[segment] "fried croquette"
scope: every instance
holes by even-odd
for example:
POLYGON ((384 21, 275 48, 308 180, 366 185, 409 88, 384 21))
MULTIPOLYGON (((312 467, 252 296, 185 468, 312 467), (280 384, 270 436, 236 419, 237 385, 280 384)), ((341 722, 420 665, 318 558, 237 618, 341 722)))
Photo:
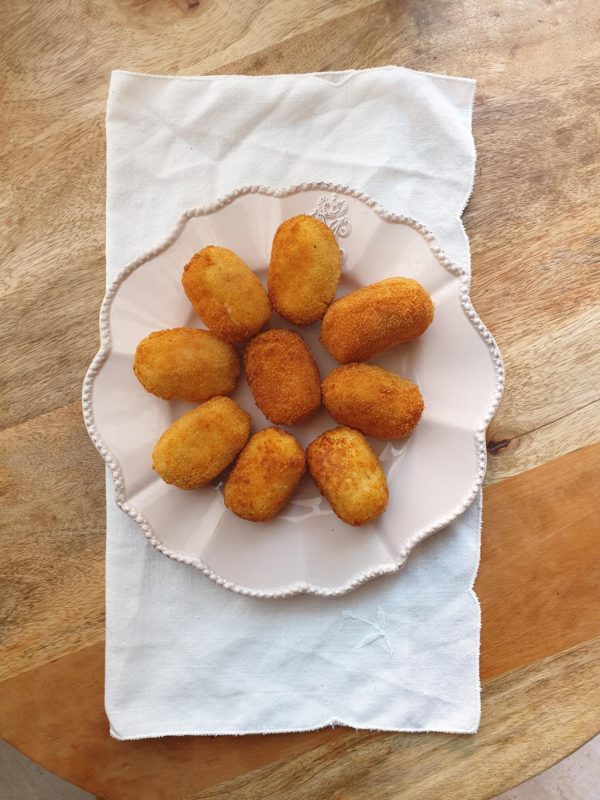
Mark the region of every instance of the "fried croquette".
POLYGON ((349 426, 375 438, 387 440, 405 437, 411 433, 420 419, 424 408, 424 402, 419 388, 413 383, 377 366, 361 363, 356 363, 341 366, 331 372, 322 383, 323 403, 335 421, 340 424, 349 426))
POLYGON ((183 288, 199 317, 210 330, 227 342, 241 342, 258 333, 268 320, 271 313, 271 306, 267 295, 258 278, 240 258, 232 251, 223 247, 209 246, 195 254, 184 268, 182 279, 183 288))
POLYGON ((251 418, 235 401, 227 397, 214 397, 176 420, 162 435, 155 446, 152 454, 153 468, 166 483, 175 485, 183 489, 192 489, 207 484, 230 464, 246 444, 250 434, 251 418))
POLYGON ((305 456, 303 448, 292 435, 276 427, 271 427, 254 434, 240 455, 225 484, 224 495, 225 504, 233 513, 242 518, 257 522, 272 519, 289 501, 305 470, 305 456))
POLYGON ((246 375, 257 406, 270 421, 277 424, 293 425, 318 409, 321 403, 321 391, 319 370, 313 357, 303 339, 297 332, 281 329, 273 329, 260 334, 249 342, 245 352, 245 363, 246 375))
POLYGON ((326 224, 308 215, 299 215, 285 221, 277 229, 273 242, 268 277, 268 287, 269 297, 274 307, 282 317, 298 325, 308 325, 320 319, 335 296, 341 273, 341 252, 333 234, 326 224))
POLYGON ((336 515, 345 522, 354 526, 362 525, 376 518, 385 510, 389 496, 386 478, 379 462, 364 436, 359 432, 347 427, 337 427, 318 436, 309 446, 306 453, 308 469, 321 493, 326 497, 336 515))
POLYGON ((229 395, 234 391, 240 370, 240 360, 235 348, 208 331, 193 328, 181 327, 151 333, 138 344, 134 355, 133 370, 137 378, 147 391, 166 400, 176 399, 200 403, 218 395, 229 395))
POLYGON ((429 294, 417 281, 408 278, 394 277, 366 286, 339 299, 330 306, 323 319, 320 334, 320 341, 334 358, 341 363, 363 361, 392 346, 409 341, 422 334, 433 320, 434 307, 429 294))

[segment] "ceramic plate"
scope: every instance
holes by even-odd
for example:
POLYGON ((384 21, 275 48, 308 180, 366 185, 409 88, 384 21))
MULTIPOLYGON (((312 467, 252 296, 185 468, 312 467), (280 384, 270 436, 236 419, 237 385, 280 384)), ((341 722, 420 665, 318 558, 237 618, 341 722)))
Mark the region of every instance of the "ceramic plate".
MULTIPOLYGON (((91 438, 113 473, 117 504, 138 523, 143 534, 165 555, 198 568, 227 589, 258 596, 275 597, 304 592, 326 595, 341 594, 378 575, 398 571, 417 542, 450 523, 473 501, 482 483, 486 466, 485 429, 499 402, 503 383, 502 361, 493 340, 470 305, 468 277, 444 256, 428 231, 414 220, 387 213, 369 198, 343 187, 315 183, 281 191, 249 186, 210 206, 187 213, 166 243, 123 269, 103 301, 100 320, 101 348, 87 374, 83 390, 84 417, 91 438), (430 293, 435 303, 435 320, 423 336, 410 344, 397 346, 371 361, 419 384, 426 409, 414 433, 407 440, 390 442, 370 441, 386 472, 391 496, 387 510, 377 521, 356 529, 338 520, 307 474, 289 505, 272 522, 257 524, 236 518, 223 506, 223 475, 210 486, 187 492, 163 483, 151 468, 151 450, 164 429, 193 405, 165 401, 145 392, 134 376, 131 363, 137 343, 151 331, 180 326, 203 327, 181 288, 182 268, 194 252, 212 243, 232 248, 265 283, 272 239, 279 222, 302 212, 318 216, 330 226, 343 250, 344 263, 338 296, 387 277, 401 275, 417 279, 430 293)), ((335 423, 323 409, 291 430, 304 446, 335 423)), ((315 356, 323 377, 337 365, 318 342, 319 324, 299 329, 315 356)), ((253 416, 253 431, 271 425, 255 405, 243 377, 233 397, 253 416)), ((269 326, 295 328, 274 314, 269 326)))

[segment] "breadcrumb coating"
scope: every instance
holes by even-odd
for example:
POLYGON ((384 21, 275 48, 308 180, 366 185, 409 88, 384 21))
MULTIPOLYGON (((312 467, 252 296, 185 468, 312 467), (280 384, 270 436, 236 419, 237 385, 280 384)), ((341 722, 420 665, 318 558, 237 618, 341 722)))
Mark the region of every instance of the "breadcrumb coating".
POLYGON ((305 471, 305 456, 303 448, 293 436, 279 428, 271 427, 254 434, 240 455, 225 484, 224 495, 225 504, 233 513, 242 518, 256 522, 269 520, 276 516, 289 501, 305 471))
POLYGON ((307 449, 307 463, 309 471, 321 493, 326 497, 336 515, 345 522, 354 526, 362 525, 377 518, 385 510, 389 497, 387 482, 380 463, 363 435, 359 432, 348 427, 338 427, 322 434, 313 441, 307 449))
POLYGON ((319 370, 313 357, 303 339, 297 332, 281 329, 273 329, 260 334, 249 342, 245 352, 245 363, 246 375, 257 406, 270 421, 276 424, 293 425, 318 409, 321 404, 321 390, 319 370))
POLYGON ((248 441, 251 425, 251 418, 235 401, 227 397, 214 397, 176 420, 162 435, 155 446, 152 454, 153 468, 166 483, 175 485, 183 489, 191 489, 205 485, 229 466, 248 441))
POLYGON ((240 360, 235 348, 208 331, 185 327, 152 332, 138 344, 134 355, 133 370, 137 378, 147 391, 166 400, 176 399, 199 403, 218 395, 229 395, 234 391, 240 370, 240 360))
POLYGON ((326 312, 321 325, 320 341, 334 358, 341 363, 364 361, 392 346, 409 341, 422 334, 433 320, 434 306, 428 293, 417 281, 408 278, 394 277, 364 287, 335 301, 326 312))
POLYGON ((379 439, 388 440, 406 437, 411 433, 419 421, 424 409, 423 398, 417 385, 395 374, 377 366, 361 363, 355 363, 341 366, 331 372, 322 383, 323 403, 335 421, 353 428, 379 439))
POLYGON ((273 241, 268 278, 269 297, 274 307, 282 317, 298 325, 308 325, 322 318, 327 308, 335 296, 341 273, 341 251, 332 232, 323 222, 306 215, 299 215, 285 221, 278 227, 273 241))

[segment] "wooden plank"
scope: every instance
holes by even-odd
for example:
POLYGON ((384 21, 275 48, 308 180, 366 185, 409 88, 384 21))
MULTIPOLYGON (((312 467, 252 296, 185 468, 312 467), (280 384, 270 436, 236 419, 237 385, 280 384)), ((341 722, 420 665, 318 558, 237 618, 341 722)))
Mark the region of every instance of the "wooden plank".
POLYGON ((97 313, 104 290, 104 218, 105 146, 103 125, 110 70, 115 67, 152 72, 179 72, 182 63, 190 73, 201 73, 231 59, 282 40, 368 4, 368 0, 342 0, 334 5, 318 0, 304 0, 302 4, 237 1, 231 13, 223 13, 219 3, 202 3, 185 10, 170 4, 151 2, 106 3, 95 0, 82 6, 62 2, 60 12, 55 5, 41 4, 34 15, 27 5, 13 4, 3 10, 2 60, 3 124, 0 134, 0 153, 4 156, 1 177, 3 189, 3 234, 0 240, 0 361, 4 370, 0 398, 0 428, 16 424, 78 399, 82 377, 98 345, 97 313))
POLYGON ((481 671, 484 676, 494 676, 593 638, 600 633, 598 614, 598 595, 600 588, 600 499, 597 488, 600 471, 600 444, 578 451, 490 487, 485 491, 481 565, 475 588, 482 606, 481 671))
POLYGON ((600 428, 600 401, 595 401, 534 430, 511 439, 498 439, 497 436, 502 436, 502 428, 496 428, 495 432, 488 432, 488 463, 485 483, 489 485, 547 462, 573 451, 593 444, 598 441, 600 428))
POLYGON ((99 644, 3 683, 0 698, 0 730, 7 741, 36 762, 106 800, 138 800, 142 789, 145 800, 164 799, 167 785, 169 800, 211 798, 291 798, 392 798, 464 800, 466 774, 469 781, 469 798, 484 798, 509 787, 564 757, 596 732, 600 715, 600 704, 597 690, 600 668, 600 640, 594 640, 484 683, 482 727, 476 736, 358 732, 341 727, 302 734, 232 737, 178 737, 122 742, 109 738, 102 705, 103 653, 99 644))
POLYGON ((437 734, 408 735, 404 734, 354 733, 345 738, 343 743, 333 740, 297 757, 276 763, 209 789, 189 794, 185 800, 249 800, 253 798, 307 800, 320 797, 342 800, 402 800, 462 800, 466 798, 487 798, 511 786, 515 775, 530 777, 567 754, 563 749, 565 740, 571 741, 569 753, 596 733, 600 714, 598 691, 600 643, 597 639, 566 652, 540 661, 488 682, 482 693, 483 717, 480 732, 474 737, 437 734), (570 681, 563 680, 566 673, 571 677, 570 681))
MULTIPOLYGON (((285 797, 320 796, 319 769, 332 797, 464 797, 467 770, 470 796, 485 797, 546 766, 584 740, 599 709, 589 701, 598 681, 589 664, 587 644, 538 668, 535 661, 492 684, 520 675, 496 693, 484 692, 484 728, 477 737, 401 736, 326 731, 292 736, 165 740, 122 744, 108 738, 102 703, 102 645, 102 625, 103 470, 79 420, 78 395, 83 373, 97 346, 96 312, 103 292, 104 156, 103 119, 109 69, 116 66, 151 72, 276 72, 402 64, 413 68, 478 77, 474 127, 478 151, 477 182, 464 220, 473 245, 473 300, 502 347, 508 371, 507 394, 489 435, 496 442, 511 440, 491 461, 492 482, 596 440, 598 419, 597 328, 598 267, 597 230, 600 105, 598 6, 593 0, 488 5, 481 0, 416 2, 238 2, 224 14, 218 3, 92 0, 83 6, 42 4, 34 13, 16 3, 3 14, 2 63, 4 125, 0 133, 3 228, 0 283, 0 421, 2 454, 2 574, 12 591, 3 597, 5 648, 0 661, 10 679, 0 686, 0 732, 53 769, 109 797, 139 796, 141 781, 150 781, 158 798, 169 784, 181 796, 233 779, 209 796, 269 797, 285 784, 285 797)), ((599 562, 591 480, 597 472, 597 449, 587 448, 552 466, 486 489, 483 562, 478 582, 484 613, 482 673, 491 675, 588 638, 593 633, 593 582, 599 562)))
POLYGON ((99 641, 104 638, 104 561, 105 535, 104 467, 85 431, 79 404, 74 404, 20 426, 0 432, 0 546, 3 555, 0 566, 0 651, 0 680, 99 641))
MULTIPOLYGON (((0 545, 5 555, 0 570, 0 580, 12 588, 3 598, 4 611, 0 616, 0 638, 4 650, 0 663, 0 679, 10 677, 103 639, 104 472, 101 461, 85 433, 78 403, 0 433, 0 456, 4 501, 0 508, 0 545)), ((495 674, 572 645, 591 635, 596 621, 594 580, 600 583, 600 507, 595 486, 600 466, 600 445, 584 449, 486 489, 484 500, 484 530, 482 563, 477 586, 486 613, 482 667, 486 676, 495 674), (537 615, 530 619, 519 614, 519 606, 529 597, 534 583, 537 615), (552 564, 552 572, 539 581, 539 563, 552 564), (581 574, 579 592, 569 594, 565 588, 581 574), (544 609, 548 610, 548 621, 539 616, 544 609)), ((529 599, 525 606, 533 613, 529 599)))
POLYGON ((593 297, 595 305, 582 313, 574 312, 567 322, 554 325, 548 320, 548 330, 527 336, 507 347, 504 357, 507 379, 504 399, 488 430, 488 439, 492 441, 511 439, 551 423, 594 403, 600 399, 600 316, 597 299, 600 295, 600 266, 597 276, 583 287, 593 297))
POLYGON ((107 800, 139 800, 141 790, 145 800, 176 800, 193 790, 225 780, 243 772, 305 751, 336 736, 344 736, 348 730, 334 731, 330 728, 314 733, 267 736, 246 736, 164 737, 151 740, 121 741, 110 738, 103 704, 104 684, 104 646, 98 644, 64 657, 0 684, 0 736, 39 764, 73 783, 107 800))
MULTIPOLYGON (((228 71, 261 72, 275 60, 279 70, 309 70, 317 63, 320 69, 339 69, 342 54, 356 53, 356 66, 392 63, 478 78, 473 124, 478 156, 474 192, 463 220, 471 241, 473 274, 472 299, 501 347, 507 371, 507 386, 503 402, 488 432, 493 441, 509 440, 548 424, 600 398, 600 317, 597 312, 600 274, 596 232, 600 187, 593 177, 600 164, 600 86, 595 65, 600 49, 593 25, 584 31, 577 18, 578 12, 597 20, 598 6, 590 2, 564 4, 522 3, 503 13, 501 6, 471 2, 450 4, 385 3, 345 19, 343 25, 324 24, 317 35, 305 34, 264 54, 252 55, 227 67, 228 71), (563 13, 569 6, 574 14, 569 20, 563 13)), ((529 468, 542 462, 533 460, 524 467, 529 468)))
MULTIPOLYGON (((103 704, 103 649, 100 644, 47 663, 70 649, 62 644, 71 636, 72 618, 81 607, 82 590, 53 599, 52 591, 42 594, 36 606, 17 597, 16 607, 27 611, 15 618, 10 651, 2 655, 7 674, 17 675, 0 685, 0 734, 39 763, 78 784, 105 797, 134 797, 141 779, 157 783, 167 775, 174 789, 184 794, 334 740, 340 750, 347 731, 268 737, 207 737, 169 738, 151 742, 118 742, 109 738, 103 704), (21 626, 24 638, 38 636, 41 651, 26 651, 18 631, 21 626), (173 769, 184 761, 202 766, 202 771, 173 769), (26 663, 38 667, 18 675, 26 663), (51 635, 39 637, 44 626, 51 635)), ((600 445, 577 452, 486 489, 482 562, 476 587, 481 599, 483 618, 481 673, 485 680, 590 639, 597 634, 597 594, 600 578, 599 505, 593 484, 600 467, 600 445)), ((11 561, 14 571, 37 550, 36 536, 44 536, 44 524, 25 541, 19 559, 11 561)), ((33 491, 31 473, 15 470, 23 482, 11 490, 16 495, 33 491)), ((82 508, 83 530, 100 528, 97 510, 86 517, 82 508)), ((90 626, 92 641, 102 631, 99 624, 90 626)), ((101 599, 96 597, 89 610, 101 608, 101 599)), ((26 463, 31 455, 26 450, 19 458, 26 463)), ((573 703, 585 702, 574 690, 573 703)), ((70 571, 66 570, 65 583, 73 582, 70 571)), ((570 745, 567 738, 561 745, 566 753, 570 745)), ((84 635, 71 647, 82 645, 84 635)), ((90 497, 84 486, 81 496, 90 497)))
POLYGON ((4 427, 76 400, 81 377, 97 346, 96 312, 103 291, 104 147, 102 128, 109 65, 168 73, 185 63, 188 73, 208 70, 261 72, 403 63, 412 67, 475 75, 479 81, 474 126, 479 153, 475 192, 465 219, 473 248, 474 301, 502 346, 508 369, 508 393, 491 433, 495 440, 511 438, 556 420, 567 407, 580 408, 582 391, 590 398, 599 383, 581 368, 574 383, 572 366, 589 350, 591 330, 574 319, 593 305, 598 263, 594 233, 599 188, 592 179, 599 157, 596 141, 600 85, 595 68, 599 46, 591 22, 599 13, 593 0, 555 5, 523 4, 509 13, 480 3, 448 4, 438 0, 427 5, 397 2, 325 4, 307 0, 283 11, 283 4, 237 4, 235 19, 222 15, 209 3, 187 11, 157 3, 89 4, 84 25, 79 11, 67 6, 61 15, 43 5, 34 16, 14 5, 3 44, 12 67, 6 73, 6 119, 0 151, 6 154, 4 182, 8 186, 3 256, 0 352, 5 374, 0 413, 4 427), (24 40, 43 40, 64 39, 59 92, 51 69, 57 69, 54 48, 38 47, 33 55, 23 45, 24 40), (535 347, 535 337, 556 338, 572 320, 569 347, 535 347), (64 313, 64 294, 70 297, 69 314, 64 313), (88 50, 94 53, 93 64, 83 61, 88 50), (527 375, 528 391, 522 391, 521 375, 527 375), (547 369, 537 372, 550 352, 547 369), (578 24, 583 13, 591 25, 578 24), (239 53, 253 54, 231 63, 239 53), (524 336, 534 339, 524 349, 524 336), (465 51, 462 36, 472 44, 465 51))

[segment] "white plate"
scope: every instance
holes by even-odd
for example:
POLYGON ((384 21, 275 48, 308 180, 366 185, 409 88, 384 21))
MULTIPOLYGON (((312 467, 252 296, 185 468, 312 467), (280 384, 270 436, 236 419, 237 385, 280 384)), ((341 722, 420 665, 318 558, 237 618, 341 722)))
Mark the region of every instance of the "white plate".
MULTIPOLYGON (((101 348, 88 371, 82 391, 86 429, 114 475, 116 503, 138 523, 145 536, 165 555, 194 566, 228 589, 257 596, 278 597, 304 592, 326 595, 339 595, 373 577, 398 570, 418 541, 450 523, 472 502, 482 484, 486 463, 485 430, 501 398, 504 371, 497 346, 469 303, 467 275, 445 258, 427 230, 413 220, 384 212, 373 200, 346 188, 322 183, 281 190, 247 186, 207 208, 187 212, 165 244, 123 269, 105 297, 100 314, 101 348), (293 499, 276 520, 256 525, 233 516, 223 505, 223 476, 207 487, 187 492, 163 483, 151 468, 151 451, 158 437, 171 422, 193 406, 183 402, 167 402, 145 392, 131 370, 136 344, 152 330, 188 325, 202 328, 181 287, 182 268, 193 253, 212 243, 232 248, 265 282, 273 234, 281 221, 300 213, 316 213, 330 225, 344 251, 344 266, 338 296, 370 283, 399 274, 417 279, 431 293, 436 308, 433 324, 419 340, 392 349, 372 361, 418 383, 425 399, 425 413, 409 439, 388 443, 370 440, 387 474, 391 498, 386 512, 377 521, 356 529, 340 521, 306 474, 293 499)), ((290 429, 305 447, 320 432, 336 425, 324 409, 290 429)), ((319 324, 299 329, 315 356, 323 378, 336 364, 318 342, 319 324)), ((270 424, 256 407, 243 377, 233 397, 252 415, 254 431, 270 424)), ((274 314, 270 327, 293 327, 274 314)))

